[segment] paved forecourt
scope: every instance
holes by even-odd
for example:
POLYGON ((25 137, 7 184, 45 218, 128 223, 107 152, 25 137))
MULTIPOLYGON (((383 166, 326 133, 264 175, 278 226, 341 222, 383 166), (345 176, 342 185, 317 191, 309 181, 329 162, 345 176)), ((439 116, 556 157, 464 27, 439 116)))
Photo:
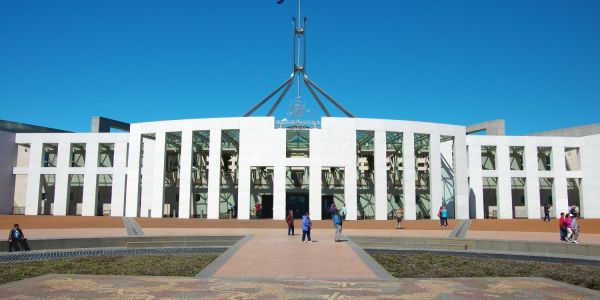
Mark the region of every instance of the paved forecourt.
MULTIPOLYGON (((312 232, 313 244, 301 243, 301 235, 288 236, 284 221, 258 220, 166 220, 137 218, 136 222, 143 230, 145 236, 202 235, 218 235, 229 234, 247 237, 238 242, 213 262, 195 278, 169 277, 70 275, 48 275, 0 285, 0 293, 6 299, 35 298, 63 298, 67 296, 77 298, 166 298, 262 298, 351 298, 372 299, 386 297, 421 298, 463 298, 494 299, 501 298, 524 299, 538 298, 549 299, 563 299, 567 298, 588 299, 600 298, 599 292, 540 278, 495 278, 395 279, 352 241, 334 242, 334 233, 331 221, 315 221, 315 228, 312 232)), ((405 222, 403 229, 395 231, 393 222, 354 221, 345 223, 344 235, 448 237, 459 224, 456 220, 447 228, 438 228, 436 221, 423 221, 405 222)), ((76 228, 51 223, 68 222, 70 218, 44 219, 49 228, 28 228, 27 223, 33 219, 3 221, 21 223, 30 239, 39 230, 55 231, 55 235, 64 234, 74 238, 76 228)), ((516 233, 509 223, 497 222, 471 225, 473 232, 498 232, 516 233)), ((97 224, 107 229, 124 231, 123 220, 107 219, 97 224)), ((534 235, 545 229, 549 235, 554 224, 543 224, 528 227, 534 230, 530 235, 534 235)), ((84 227, 78 230, 94 229, 94 224, 80 221, 72 223, 84 227)), ((302 233, 297 222, 297 233, 302 233)), ((516 222, 517 227, 524 224, 516 222)))
POLYGON ((300 235, 288 236, 280 230, 263 230, 263 232, 257 233, 250 239, 220 268, 211 276, 215 278, 307 278, 350 279, 378 279, 377 275, 353 249, 348 242, 335 242, 333 232, 321 230, 313 232, 312 243, 302 243, 300 235))

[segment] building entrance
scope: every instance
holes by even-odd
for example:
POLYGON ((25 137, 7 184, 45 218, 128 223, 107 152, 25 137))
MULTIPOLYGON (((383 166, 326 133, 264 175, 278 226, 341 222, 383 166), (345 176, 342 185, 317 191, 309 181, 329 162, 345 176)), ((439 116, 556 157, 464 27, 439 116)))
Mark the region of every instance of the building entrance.
POLYGON ((273 217, 273 195, 262 195, 261 198, 261 209, 262 207, 261 214, 261 218, 270 219, 274 218, 273 217))
POLYGON ((309 198, 308 194, 286 194, 286 215, 291 209, 294 213, 294 218, 301 218, 305 213, 309 211, 309 198))
MULTIPOLYGON (((322 195, 322 219, 330 219, 332 218, 332 214, 330 210, 331 207, 334 202, 334 198, 333 195, 322 195)), ((335 208, 338 209, 340 208, 335 208)))

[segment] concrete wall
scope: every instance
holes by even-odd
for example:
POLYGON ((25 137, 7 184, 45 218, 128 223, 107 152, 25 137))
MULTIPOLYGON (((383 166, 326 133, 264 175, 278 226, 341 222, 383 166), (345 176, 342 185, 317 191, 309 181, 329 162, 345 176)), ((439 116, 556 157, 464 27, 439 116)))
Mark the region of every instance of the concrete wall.
MULTIPOLYGON (((540 178, 553 178, 554 182, 553 186, 552 209, 555 216, 568 209, 567 178, 583 178, 584 172, 580 171, 567 171, 565 161, 565 147, 580 147, 586 154, 583 165, 587 164, 591 169, 598 168, 600 162, 596 161, 592 154, 593 148, 583 146, 587 144, 593 143, 594 139, 590 138, 590 142, 586 143, 581 138, 559 137, 510 136, 467 136, 467 142, 469 146, 469 158, 470 188, 473 193, 476 206, 476 218, 483 218, 483 190, 481 177, 498 177, 498 218, 505 219, 513 218, 511 183, 511 178, 516 177, 526 178, 525 204, 527 212, 527 218, 534 219, 541 218, 540 207, 540 178), (481 161, 481 146, 496 146, 496 170, 482 170, 481 161), (509 146, 521 146, 525 147, 524 160, 524 170, 510 170, 509 146), (537 147, 552 147, 551 171, 539 171, 537 152, 537 147)), ((589 188, 594 189, 599 183, 584 179, 583 189, 589 188)), ((598 202, 598 196, 584 195, 582 202, 598 202)), ((600 217, 591 210, 589 217, 600 217)), ((590 169, 587 172, 594 172, 590 169)))
POLYGON ((15 133, 0 131, 0 214, 9 214, 13 212, 13 204, 15 185, 15 176, 13 175, 12 168, 16 165, 17 147, 15 144, 15 133))
MULTIPOLYGON (((82 216, 92 216, 96 214, 96 182, 98 174, 113 174, 112 209, 120 207, 124 201, 124 189, 125 183, 128 133, 21 133, 16 135, 16 143, 30 145, 30 155, 27 167, 15 167, 12 173, 27 175, 26 207, 25 215, 37 215, 40 196, 40 174, 56 174, 56 185, 54 197, 54 215, 67 215, 68 185, 69 174, 84 174, 83 196, 81 212, 82 216), (108 168, 98 167, 98 143, 115 143, 114 167, 108 168), (44 143, 58 143, 57 168, 42 167, 42 147, 44 143), (72 143, 86 143, 85 167, 70 167, 70 151, 72 143)), ((110 214, 117 213, 121 216, 122 212, 117 211, 110 214)))
MULTIPOLYGON (((244 118, 195 119, 131 124, 130 133, 70 133, 16 134, 15 143, 30 144, 29 162, 13 168, 13 174, 27 175, 26 214, 37 214, 41 174, 56 174, 54 214, 63 215, 67 212, 68 174, 85 174, 81 215, 94 215, 96 211, 96 179, 98 174, 113 174, 111 214, 115 216, 141 216, 162 217, 165 199, 164 180, 166 133, 181 132, 180 189, 171 193, 179 193, 178 218, 190 218, 192 133, 203 129, 210 132, 210 144, 208 160, 207 217, 218 220, 220 213, 221 134, 223 130, 239 130, 240 136, 239 144, 237 202, 238 218, 248 220, 251 216, 251 167, 273 167, 273 219, 285 219, 286 197, 286 167, 305 167, 309 169, 309 207, 312 219, 321 219, 322 197, 321 173, 323 166, 344 168, 346 178, 342 195, 348 211, 347 220, 357 219, 357 170, 356 131, 361 130, 374 131, 374 185, 371 189, 375 199, 375 220, 386 220, 388 212, 386 142, 386 132, 403 132, 403 183, 402 196, 406 220, 416 219, 415 157, 414 144, 415 134, 426 134, 430 136, 429 163, 431 217, 437 219, 437 211, 443 200, 452 197, 442 183, 442 177, 449 173, 442 170, 442 157, 452 166, 454 174, 454 212, 457 219, 484 218, 482 177, 498 177, 498 218, 513 218, 511 177, 526 177, 525 204, 518 213, 530 218, 540 218, 540 202, 539 179, 546 177, 554 179, 553 201, 555 214, 567 209, 568 194, 566 184, 567 178, 582 178, 582 211, 585 217, 600 217, 600 206, 597 195, 600 191, 600 161, 597 154, 600 149, 600 135, 580 138, 550 137, 467 136, 464 126, 405 121, 351 118, 322 118, 320 129, 310 129, 310 152, 308 158, 286 158, 286 129, 275 128, 275 120, 271 117, 250 117, 244 118), (98 143, 115 143, 115 162, 112 168, 97 168, 98 143), (85 168, 69 168, 70 143, 86 143, 85 168), (58 143, 57 168, 41 167, 43 143, 58 143), (581 170, 565 171, 565 147, 577 147, 581 149, 581 170), (510 171, 509 146, 524 146, 525 170, 510 171), (496 170, 481 170, 481 146, 496 146, 496 170), (552 147, 552 171, 538 171, 537 150, 539 146, 552 147), (440 142, 442 136, 454 137, 454 147, 440 142), (141 139, 145 135, 152 135, 153 139, 141 139)), ((16 149, 13 142, 8 148, 16 149)))

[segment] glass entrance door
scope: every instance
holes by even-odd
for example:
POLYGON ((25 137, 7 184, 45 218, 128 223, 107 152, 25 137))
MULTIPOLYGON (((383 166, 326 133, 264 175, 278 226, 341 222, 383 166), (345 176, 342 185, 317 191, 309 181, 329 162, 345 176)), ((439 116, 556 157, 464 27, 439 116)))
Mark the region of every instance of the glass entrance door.
POLYGON ((294 218, 301 218, 305 213, 309 211, 309 199, 308 194, 288 194, 286 198, 286 214, 291 209, 294 213, 294 218))

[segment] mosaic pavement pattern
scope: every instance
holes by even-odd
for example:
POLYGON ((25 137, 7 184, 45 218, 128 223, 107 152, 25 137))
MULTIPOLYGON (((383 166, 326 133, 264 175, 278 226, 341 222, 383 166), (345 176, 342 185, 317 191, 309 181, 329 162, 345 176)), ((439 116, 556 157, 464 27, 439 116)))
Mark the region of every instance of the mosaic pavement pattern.
POLYGON ((30 261, 37 260, 59 259, 63 258, 76 257, 105 256, 121 256, 136 255, 159 254, 193 254, 216 253, 222 253, 227 250, 227 247, 186 247, 182 248, 110 248, 67 250, 51 250, 24 252, 0 253, 0 263, 5 262, 30 261))
POLYGON ((46 275, 38 277, 0 285, 0 293, 3 299, 79 299, 83 298, 108 299, 200 298, 221 299, 393 299, 551 299, 600 299, 600 293, 541 278, 473 278, 451 279, 402 279, 386 281, 370 281, 282 280, 254 280, 200 279, 175 277, 105 276, 89 275, 46 275))

